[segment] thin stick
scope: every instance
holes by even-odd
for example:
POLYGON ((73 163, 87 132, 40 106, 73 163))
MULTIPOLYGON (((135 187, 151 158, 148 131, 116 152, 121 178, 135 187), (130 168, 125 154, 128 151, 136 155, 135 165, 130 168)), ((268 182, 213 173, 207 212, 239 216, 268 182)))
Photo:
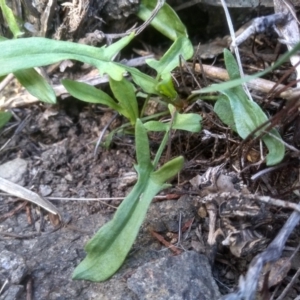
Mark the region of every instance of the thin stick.
MULTIPOLYGON (((222 5, 224 10, 227 22, 229 28, 230 34, 232 41, 231 46, 234 50, 235 52, 236 58, 239 68, 240 73, 240 77, 243 78, 244 77, 244 73, 242 65, 238 47, 236 43, 236 40, 235 33, 230 15, 226 4, 225 0, 221 0, 222 5)), ((247 95, 249 99, 249 100, 253 101, 252 96, 250 92, 246 83, 244 83, 243 86, 243 88, 247 95)))
POLYGON ((101 143, 105 133, 106 132, 108 128, 117 117, 118 115, 118 113, 115 113, 111 119, 105 126, 102 131, 97 141, 94 152, 94 158, 96 157, 99 146, 101 143))
POLYGON ((0 83, 0 92, 8 85, 11 80, 13 80, 14 76, 12 73, 10 74, 8 74, 0 83))
POLYGON ((300 213, 300 205, 295 203, 290 202, 279 199, 274 198, 267 196, 262 196, 254 194, 246 194, 230 192, 224 192, 220 193, 211 193, 203 198, 201 200, 202 203, 208 203, 212 202, 215 198, 229 199, 233 197, 237 198, 241 198, 256 201, 254 200, 258 201, 279 207, 292 209, 300 213))
MULTIPOLYGON (((47 199, 52 201, 56 200, 61 201, 105 201, 120 200, 124 200, 125 197, 115 197, 97 198, 78 198, 72 197, 68 198, 60 197, 47 197, 47 199)), ((163 200, 170 200, 174 199, 179 196, 176 194, 170 194, 166 195, 156 196, 152 199, 163 200)), ((0 193, 0 196, 10 196, 14 197, 15 196, 5 193, 0 193)))
POLYGON ((164 5, 165 1, 166 0, 158 0, 156 6, 152 12, 150 17, 135 31, 137 36, 139 34, 152 22, 152 21, 156 16, 163 5, 164 5))

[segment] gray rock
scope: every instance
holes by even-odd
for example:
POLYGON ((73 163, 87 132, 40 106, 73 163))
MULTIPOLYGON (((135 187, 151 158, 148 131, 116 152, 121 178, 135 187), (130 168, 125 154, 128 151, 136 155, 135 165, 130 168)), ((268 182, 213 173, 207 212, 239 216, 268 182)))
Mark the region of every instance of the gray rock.
POLYGON ((27 169, 28 162, 23 159, 17 158, 15 159, 7 162, 1 165, 0 166, 0 177, 1 177, 10 181, 17 184, 24 186, 25 182, 24 180, 25 176, 24 176, 27 169))
POLYGON ((22 292, 23 292, 24 288, 23 286, 19 285, 11 285, 7 290, 0 298, 2 300, 19 300, 22 292))
POLYGON ((51 194, 53 190, 52 189, 49 185, 40 185, 39 188, 40 194, 44 197, 49 196, 51 194))
POLYGON ((0 254, 0 278, 3 279, 9 279, 11 283, 15 284, 19 284, 26 275, 27 275, 28 269, 23 258, 23 257, 20 256, 12 252, 5 250, 3 250, 0 254))
POLYGON ((147 215, 142 228, 150 228, 155 231, 160 232, 170 231, 171 232, 178 232, 179 223, 180 215, 181 213, 181 225, 190 220, 195 216, 194 211, 194 207, 190 197, 185 196, 181 196, 179 200, 170 200, 152 203, 147 213, 147 215))
POLYGON ((207 257, 192 251, 188 251, 179 256, 172 256, 160 259, 146 264, 138 268, 136 272, 127 280, 127 285, 137 296, 139 300, 192 300, 196 299, 207 300, 216 300, 220 298, 220 293, 212 275, 210 266, 207 257))
POLYGON ((149 227, 155 231, 159 232, 163 232, 167 231, 172 232, 178 232, 180 215, 181 213, 181 225, 190 220, 194 217, 194 207, 190 197, 186 196, 182 196, 177 200, 170 200, 152 203, 147 213, 146 219, 144 223, 144 227, 149 227))

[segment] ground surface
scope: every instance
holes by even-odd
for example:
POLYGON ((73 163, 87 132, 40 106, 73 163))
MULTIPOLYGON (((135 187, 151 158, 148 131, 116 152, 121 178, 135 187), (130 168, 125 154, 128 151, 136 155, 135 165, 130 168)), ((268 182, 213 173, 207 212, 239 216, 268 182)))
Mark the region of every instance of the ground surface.
MULTIPOLYGON (((245 239, 229 247, 223 246, 219 240, 212 247, 207 244, 210 227, 208 213, 199 200, 199 195, 189 181, 197 175, 206 173, 209 169, 225 163, 223 180, 239 192, 246 187, 249 193, 257 192, 293 201, 295 197, 289 188, 298 182, 299 161, 287 150, 285 165, 255 181, 250 180, 251 176, 264 169, 265 165, 255 166, 256 158, 259 154, 259 145, 253 146, 248 156, 243 180, 235 171, 240 157, 237 148, 241 141, 236 134, 223 125, 212 111, 210 102, 202 102, 190 108, 203 117, 203 131, 198 134, 174 133, 171 138, 172 156, 183 155, 185 159, 185 166, 179 177, 173 179, 171 188, 161 195, 176 194, 175 200, 153 201, 136 242, 123 266, 112 279, 103 283, 93 283, 70 280, 73 270, 85 256, 84 245, 102 225, 111 219, 120 199, 97 201, 85 200, 91 198, 123 198, 128 194, 135 182, 136 178, 133 166, 135 161, 134 137, 128 133, 114 137, 109 150, 100 147, 94 156, 95 145, 103 129, 113 117, 114 113, 102 107, 84 104, 74 99, 60 99, 55 106, 36 104, 13 109, 16 116, 0 134, 0 146, 5 145, 0 153, 0 176, 7 177, 19 184, 46 197, 62 212, 64 222, 56 225, 47 212, 31 204, 4 194, 0 194, 0 261, 2 268, 0 272, 0 284, 9 281, 0 299, 159 299, 215 299, 236 289, 240 275, 245 274, 252 258, 266 247, 280 229, 290 214, 290 210, 255 204, 260 210, 253 218, 246 215, 249 206, 235 207, 246 219, 223 217, 220 208, 217 225, 226 237, 229 227, 242 231, 245 239), (176 255, 159 242, 160 237, 176 246, 176 255), (186 287, 182 282, 188 282, 189 292, 180 294, 186 287), (182 228, 182 236, 178 243, 178 227, 182 228), (5 163, 9 163, 8 169, 2 170, 5 163), (153 231, 160 234, 158 238, 153 235, 153 231), (165 287, 162 291, 158 283, 165 287), (161 269, 166 270, 164 274, 160 273, 161 269), (197 284, 191 284, 194 279, 197 284)), ((227 33, 225 19, 219 17, 222 10, 208 8, 204 5, 197 5, 188 10, 179 10, 180 17, 187 26, 193 43, 206 42, 218 36, 222 38, 227 33)), ((142 35, 135 46, 141 47, 143 40, 158 56, 170 44, 153 30, 142 35)), ((297 146, 297 125, 300 119, 296 116, 279 127, 286 142, 297 146)), ((285 271, 281 271, 278 282, 283 281, 277 295, 289 282, 300 266, 300 259, 297 253, 285 271)), ((299 231, 295 230, 287 245, 283 256, 289 258, 299 243, 299 231)), ((271 48, 261 46, 259 50, 266 60, 272 53, 271 62, 274 57, 273 36, 263 42, 271 48)), ((238 25, 258 12, 250 10, 243 14, 239 10, 232 10, 238 25)), ((189 74, 185 74, 186 86, 178 88, 182 99, 194 88, 189 74)), ((249 71, 254 66, 260 68, 261 58, 254 58, 246 55, 242 58, 249 71)), ((152 156, 159 146, 161 136, 154 134, 149 136, 152 156)), ((274 100, 278 105, 266 105, 269 115, 279 112, 284 102, 279 98, 274 100)), ((300 284, 297 278, 286 299, 294 299, 300 292, 300 284)), ((223 44, 220 40, 213 41, 207 57, 202 52, 205 63, 213 64, 212 46, 223 44)), ((112 23, 111 32, 124 30, 132 21, 112 23)), ((107 133, 124 123, 124 119, 118 117, 107 130, 107 133)), ((279 72, 269 75, 268 79, 275 81, 284 73, 284 69, 279 72)), ((203 196, 216 191, 207 188, 206 183, 201 185, 203 196)), ((85 34, 77 30, 75 35, 67 38, 81 39, 85 34)), ((134 7, 129 4, 124 11, 134 11, 134 7)), ((119 14, 112 9, 107 12, 110 16, 119 14)), ((218 57, 217 64, 223 66, 222 58, 218 57)), ((205 78, 199 76, 200 83, 205 85, 205 78)), ((127 57, 131 50, 126 49, 123 55, 127 57)), ((263 100, 265 95, 258 94, 258 99, 263 100)), ((72 72, 66 71, 66 76, 73 76, 72 72)), ((181 82, 179 72, 174 75, 181 82)), ((244 50, 252 48, 250 43, 244 50)), ((175 7, 181 1, 174 1, 175 7)))

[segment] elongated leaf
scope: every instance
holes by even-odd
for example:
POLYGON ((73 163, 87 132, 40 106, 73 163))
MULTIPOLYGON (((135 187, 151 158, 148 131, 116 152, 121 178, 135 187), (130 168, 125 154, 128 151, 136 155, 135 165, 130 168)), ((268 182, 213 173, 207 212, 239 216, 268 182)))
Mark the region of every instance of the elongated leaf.
POLYGON ((292 50, 284 54, 280 59, 275 62, 275 64, 261 72, 259 72, 255 74, 246 76, 242 78, 232 80, 222 83, 218 84, 214 84, 208 87, 198 90, 193 91, 192 93, 195 94, 199 94, 215 92, 219 91, 220 92, 224 90, 239 86, 244 83, 246 83, 252 80, 263 76, 279 67, 282 64, 288 60, 289 58, 300 50, 300 43, 298 43, 292 50))
MULTIPOLYGON (((56 97, 55 93, 53 89, 45 79, 34 69, 28 69, 22 70, 17 71, 14 72, 14 75, 22 85, 26 88, 28 92, 40 100, 46 103, 52 104, 56 103, 56 97)), ((3 41, 7 40, 6 38, 2 37, 0 37, 0 42, 3 41)))
MULTIPOLYGON (((243 95, 238 87, 237 87, 229 90, 222 91, 228 97, 233 115, 235 123, 236 128, 239 135, 244 139, 253 131, 267 120, 267 118, 257 103, 248 100, 243 90, 243 95)), ((268 134, 262 137, 263 142, 265 143, 269 151, 268 155, 266 157, 266 162, 268 166, 274 165, 282 161, 285 153, 285 149, 284 145, 281 141, 280 142, 281 138, 278 132, 274 128, 269 132, 278 138, 278 139, 273 138, 268 134)), ((260 134, 261 130, 256 133, 256 136, 260 134)))
POLYGON ((139 118, 135 127, 136 148, 136 155, 138 164, 138 168, 142 173, 142 170, 147 169, 153 168, 152 165, 150 157, 150 150, 149 141, 147 136, 147 132, 139 118))
POLYGON ((165 131, 169 130, 170 125, 169 121, 168 123, 164 123, 157 121, 149 121, 144 124, 144 127, 149 131, 153 131, 157 132, 161 131, 165 131))
POLYGON ((179 156, 164 164, 160 169, 156 171, 151 174, 151 179, 157 183, 158 183, 162 185, 168 180, 177 174, 179 170, 181 170, 183 166, 184 162, 184 158, 181 156, 179 156))
POLYGON ((9 28, 13 34, 14 38, 16 38, 24 33, 20 31, 20 30, 16 20, 11 9, 6 5, 5 0, 0 0, 0 7, 3 15, 7 23, 9 28))
POLYGON ((154 59, 149 59, 146 61, 148 65, 156 70, 158 74, 164 77, 164 74, 168 74, 176 68, 180 63, 179 55, 180 57, 180 55, 186 60, 190 59, 193 55, 194 51, 193 46, 188 38, 184 36, 179 36, 168 50, 159 61, 158 61, 154 59))
POLYGON ((131 73, 134 82, 146 92, 150 94, 160 94, 156 89, 158 81, 134 68, 110 61, 112 57, 132 40, 133 34, 107 47, 98 48, 74 43, 53 40, 42 38, 30 38, 14 40, 8 40, 0 37, 2 49, 0 60, 0 76, 16 71, 33 67, 43 66, 66 59, 73 59, 90 64, 98 68, 101 74, 106 73, 115 80, 122 80, 124 71, 131 73))
POLYGON ((105 105, 121 113, 122 113, 122 109, 121 106, 116 103, 109 95, 102 91, 92 86, 85 83, 78 82, 66 79, 65 78, 62 82, 62 83, 69 93, 74 97, 82 101, 90 103, 101 104, 105 105))
MULTIPOLYGON (((151 25, 155 28, 160 32, 172 40, 176 40, 180 36, 188 36, 186 29, 176 13, 169 5, 165 3, 163 7, 162 7, 157 15, 151 23, 151 25)), ((137 14, 138 17, 145 21, 151 16, 151 14, 157 3, 157 0, 142 0, 140 4, 139 10, 137 14)))
POLYGON ((161 186, 156 184, 148 179, 146 183, 142 178, 150 177, 150 173, 146 172, 139 176, 138 182, 130 194, 125 198, 115 214, 113 219, 108 223, 104 225, 88 243, 85 248, 87 252, 87 257, 75 268, 73 275, 73 279, 80 279, 94 281, 103 281, 109 278, 121 267, 137 236, 140 227, 143 221, 152 198, 161 190, 161 186))
POLYGON ((56 97, 55 93, 53 89, 45 79, 34 69, 27 69, 23 70, 15 71, 14 74, 15 76, 22 85, 26 88, 28 92, 37 98, 41 101, 47 103, 52 104, 56 103, 56 97))
POLYGON ((132 34, 107 47, 98 48, 69 42, 58 41, 42 38, 30 38, 14 40, 8 40, 0 36, 1 46, 0 67, 0 76, 32 67, 44 66, 53 63, 66 59, 73 59, 90 64, 98 68, 101 74, 106 73, 115 80, 122 80, 124 71, 131 73, 134 82, 146 92, 150 94, 160 94, 156 89, 158 81, 134 68, 110 61, 113 56, 131 41, 134 36, 132 34))
POLYGON ((97 48, 90 46, 68 42, 35 37, 31 38, 11 40, 6 40, 1 42, 0 71, 0 76, 3 75, 20 70, 39 66, 43 66, 67 59, 74 59, 94 66, 98 68, 101 74, 107 73, 111 77, 116 80, 122 80, 125 70, 123 66, 110 61, 114 55, 128 44, 134 36, 134 34, 128 35, 130 36, 125 37, 108 47, 97 48))
MULTIPOLYGON (((236 129, 239 135, 244 139, 253 131, 268 120, 268 118, 257 103, 249 100, 245 92, 241 86, 237 86, 221 92, 227 96, 230 106, 236 129)), ((270 133, 262 137, 262 139, 268 148, 269 152, 266 158, 267 165, 273 165, 279 163, 283 158, 285 153, 285 149, 284 145, 281 141, 281 137, 277 131, 274 128, 270 133), (273 134, 276 138, 272 137, 273 134)), ((230 51, 224 50, 225 63, 230 77, 232 79, 239 77, 239 73, 237 64, 233 56, 230 51)), ((260 136, 261 130, 255 134, 260 136)))
POLYGON ((125 66, 125 68, 131 75, 133 80, 136 84, 138 86, 145 92, 149 94, 159 94, 157 90, 156 89, 157 84, 160 82, 152 77, 141 72, 137 69, 132 67, 125 66))
POLYGON ((12 115, 10 112, 6 112, 0 111, 0 128, 2 128, 10 119, 12 115))
POLYGON ((182 166, 183 162, 182 158, 176 159, 164 166, 154 174, 153 172, 153 166, 150 161, 149 144, 146 131, 138 118, 136 125, 136 145, 138 164, 136 167, 138 174, 138 179, 137 183, 132 190, 119 207, 111 221, 104 225, 86 245, 87 256, 74 271, 73 275, 73 279, 83 279, 93 281, 104 281, 113 275, 121 266, 134 242, 152 199, 164 186, 164 180, 167 180, 178 172, 182 166))
POLYGON ((234 119, 229 101, 228 100, 227 96, 223 95, 220 95, 214 106, 214 110, 215 112, 219 117, 223 123, 227 125, 236 132, 237 132, 237 130, 235 124, 234 119))
POLYGON ((138 117, 138 107, 137 100, 135 94, 133 85, 126 79, 125 78, 121 79, 123 80, 117 81, 112 78, 110 78, 109 83, 110 83, 110 87, 115 97, 118 101, 123 110, 123 114, 129 119, 132 125, 134 125, 138 117))
POLYGON ((233 115, 237 130, 238 134, 244 139, 254 130, 263 123, 267 121, 267 118, 257 103, 249 101, 247 97, 241 90, 236 88, 230 89, 222 92, 228 97, 230 105, 233 115))

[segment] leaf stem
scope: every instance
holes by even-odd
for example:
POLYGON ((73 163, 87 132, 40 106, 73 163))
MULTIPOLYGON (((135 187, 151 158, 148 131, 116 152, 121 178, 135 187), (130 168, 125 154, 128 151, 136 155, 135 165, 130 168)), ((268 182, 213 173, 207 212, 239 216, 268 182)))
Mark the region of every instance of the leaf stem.
POLYGON ((153 163, 154 169, 157 167, 159 161, 163 151, 167 143, 169 136, 169 131, 170 129, 166 131, 164 135, 163 139, 155 156, 153 163))

